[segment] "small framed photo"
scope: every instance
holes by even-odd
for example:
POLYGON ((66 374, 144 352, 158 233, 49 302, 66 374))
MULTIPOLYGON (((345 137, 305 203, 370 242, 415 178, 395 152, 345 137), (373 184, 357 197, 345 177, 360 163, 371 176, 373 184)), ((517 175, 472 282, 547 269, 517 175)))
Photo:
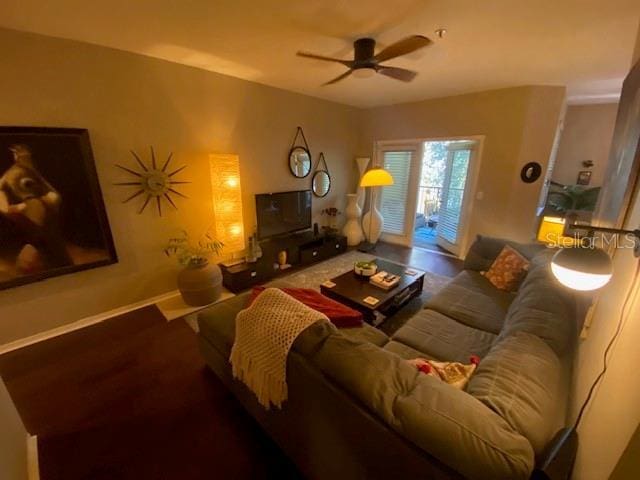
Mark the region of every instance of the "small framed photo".
POLYGON ((591 177, 592 172, 590 171, 580 171, 578 174, 577 181, 577 185, 589 185, 591 177))

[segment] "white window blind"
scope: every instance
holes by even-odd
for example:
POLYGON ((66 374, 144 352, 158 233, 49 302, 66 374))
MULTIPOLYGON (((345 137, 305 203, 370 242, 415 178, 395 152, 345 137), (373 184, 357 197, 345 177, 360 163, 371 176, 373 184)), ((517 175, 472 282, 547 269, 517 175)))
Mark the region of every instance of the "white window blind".
POLYGON ((452 244, 456 244, 458 240, 458 231, 463 204, 465 187, 469 162, 471 154, 471 150, 461 150, 450 151, 442 197, 442 202, 439 215, 438 234, 440 236, 452 244))
POLYGON ((383 151, 383 168, 391 174, 394 180, 394 185, 382 187, 381 203, 380 208, 384 221, 383 232, 392 234, 401 235, 405 233, 407 197, 408 193, 409 181, 413 151, 383 151))

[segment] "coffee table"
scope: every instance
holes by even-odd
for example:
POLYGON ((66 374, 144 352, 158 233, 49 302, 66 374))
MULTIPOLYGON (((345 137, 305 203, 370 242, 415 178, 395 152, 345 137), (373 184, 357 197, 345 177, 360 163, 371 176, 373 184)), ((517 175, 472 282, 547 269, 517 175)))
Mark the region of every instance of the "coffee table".
POLYGON ((332 288, 321 284, 321 293, 326 296, 363 313, 365 322, 376 324, 378 319, 390 316, 395 313, 412 299, 420 295, 423 289, 425 272, 394 263, 383 259, 376 258, 375 261, 378 267, 378 271, 384 271, 401 277, 399 284, 389 290, 385 290, 370 283, 368 277, 359 276, 352 270, 329 280, 336 284, 332 288), (363 301, 368 297, 374 297, 378 299, 377 303, 373 305, 363 301), (415 275, 407 275, 407 270, 415 271, 415 275))

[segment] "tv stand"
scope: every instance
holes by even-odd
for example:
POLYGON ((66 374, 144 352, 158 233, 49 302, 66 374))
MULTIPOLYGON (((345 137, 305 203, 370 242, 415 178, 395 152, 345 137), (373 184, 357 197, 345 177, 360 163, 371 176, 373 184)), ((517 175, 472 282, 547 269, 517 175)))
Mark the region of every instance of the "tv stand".
POLYGON ((253 263, 243 262, 239 264, 227 267, 220 264, 223 276, 223 285, 232 292, 237 293, 256 285, 266 282, 280 275, 291 272, 291 268, 280 270, 278 262, 278 255, 282 250, 287 252, 287 263, 294 267, 300 267, 313 264, 345 252, 347 248, 346 237, 340 235, 332 236, 314 235, 312 231, 304 231, 260 242, 263 253, 262 257, 253 263))

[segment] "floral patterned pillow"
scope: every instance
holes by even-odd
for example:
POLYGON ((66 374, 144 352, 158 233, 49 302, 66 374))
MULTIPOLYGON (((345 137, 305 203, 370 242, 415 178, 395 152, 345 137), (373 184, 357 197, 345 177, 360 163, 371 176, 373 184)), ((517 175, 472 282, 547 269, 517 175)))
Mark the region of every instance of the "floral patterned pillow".
POLYGON ((516 291, 529 268, 529 261, 515 250, 506 244, 487 272, 481 272, 495 287, 501 290, 512 292, 516 291))

